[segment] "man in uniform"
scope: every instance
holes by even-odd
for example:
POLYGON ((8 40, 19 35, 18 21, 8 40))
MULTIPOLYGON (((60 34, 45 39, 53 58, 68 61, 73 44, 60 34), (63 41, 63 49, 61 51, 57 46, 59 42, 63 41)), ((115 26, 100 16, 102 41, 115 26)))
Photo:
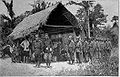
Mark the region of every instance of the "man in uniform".
POLYGON ((68 53, 69 51, 69 63, 72 64, 74 63, 74 54, 75 44, 73 39, 71 35, 70 39, 69 48, 68 53), (70 62, 71 60, 72 62, 73 63, 70 62))
POLYGON ((42 41, 43 40, 39 38, 39 35, 34 36, 36 37, 35 41, 33 41, 34 43, 34 52, 35 50, 34 55, 36 62, 36 67, 40 67, 40 65, 42 62, 43 47, 44 46, 42 41))
POLYGON ((52 49, 53 51, 51 41, 48 35, 49 34, 45 34, 45 45, 44 58, 47 66, 49 69, 50 65, 52 56, 52 49))
POLYGON ((58 50, 58 43, 54 43, 53 49, 54 51, 53 50, 53 55, 52 55, 54 59, 55 62, 56 60, 57 62, 59 53, 58 50))
POLYGON ((112 45, 110 41, 106 41, 106 50, 109 56, 111 56, 112 45))
POLYGON ((86 52, 87 63, 90 59, 92 62, 92 54, 93 50, 91 42, 91 40, 88 40, 87 45, 86 49, 87 47, 86 52))
POLYGON ((75 50, 76 52, 76 57, 78 61, 78 63, 81 63, 81 60, 82 56, 81 58, 82 54, 82 43, 80 37, 77 37, 76 41, 77 39, 76 44, 75 50))
POLYGON ((52 55, 52 47, 49 45, 46 49, 44 55, 45 61, 48 68, 50 67, 52 55))
POLYGON ((84 62, 88 62, 88 56, 86 55, 88 50, 88 43, 85 39, 83 46, 83 54, 84 62))

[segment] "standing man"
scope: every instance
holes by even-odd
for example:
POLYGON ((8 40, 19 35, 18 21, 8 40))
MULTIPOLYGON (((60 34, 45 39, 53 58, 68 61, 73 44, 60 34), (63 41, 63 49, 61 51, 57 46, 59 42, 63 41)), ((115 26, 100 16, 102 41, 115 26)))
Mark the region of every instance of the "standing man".
POLYGON ((82 53, 82 43, 80 37, 77 37, 76 48, 75 47, 76 53, 76 57, 78 61, 78 63, 81 63, 82 53))
POLYGON ((70 38, 69 47, 68 54, 69 52, 69 63, 71 64, 75 63, 74 62, 74 54, 75 44, 73 39, 71 35, 69 38, 70 38), (72 63, 71 62, 72 60, 72 63))
POLYGON ((54 50, 53 52, 53 56, 55 63, 57 60, 59 59, 57 59, 59 54, 57 53, 59 53, 58 50, 58 43, 54 43, 53 50, 54 50))
POLYGON ((20 44, 22 48, 24 48, 22 52, 24 53, 22 53, 23 57, 23 61, 25 62, 28 61, 29 55, 29 44, 30 46, 28 39, 27 41, 27 37, 25 37, 25 40, 20 44))
POLYGON ((106 42, 106 50, 108 55, 111 56, 112 46, 111 42, 108 40, 106 42))
POLYGON ((33 41, 31 37, 27 40, 29 40, 29 53, 30 57, 29 58, 31 62, 32 56, 32 51, 33 53, 32 47, 32 43, 33 41))
POLYGON ((49 68, 51 63, 52 53, 52 47, 49 45, 46 49, 46 50, 44 55, 47 67, 49 68))
POLYGON ((45 48, 44 58, 47 66, 49 69, 50 65, 52 56, 51 52, 52 54, 52 48, 51 41, 47 33, 45 35, 45 46, 46 50, 45 48))
POLYGON ((92 49, 91 40, 88 40, 88 44, 87 47, 88 45, 86 55, 88 60, 87 61, 89 61, 89 60, 92 61, 92 52, 93 50, 92 49))
POLYGON ((88 47, 88 43, 85 39, 83 46, 83 56, 85 64, 88 60, 87 61, 88 58, 86 54, 87 52, 88 47))
POLYGON ((44 47, 42 39, 40 39, 38 34, 36 35, 35 36, 35 41, 33 42, 34 44, 34 49, 35 53, 34 51, 34 56, 36 64, 36 68, 37 66, 39 69, 41 62, 42 64, 43 57, 42 59, 43 51, 43 45, 44 47))

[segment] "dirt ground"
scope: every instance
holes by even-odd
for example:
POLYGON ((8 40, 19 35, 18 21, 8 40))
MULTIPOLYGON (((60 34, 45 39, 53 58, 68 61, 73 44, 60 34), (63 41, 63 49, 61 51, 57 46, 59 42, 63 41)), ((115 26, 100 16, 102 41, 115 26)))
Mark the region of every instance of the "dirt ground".
POLYGON ((42 63, 40 68, 33 67, 36 65, 34 64, 19 63, 11 63, 11 62, 10 58, 6 59, 0 59, 0 76, 49 76, 47 75, 52 76, 58 75, 61 71, 66 70, 74 70, 74 71, 80 68, 82 70, 86 69, 85 68, 88 64, 89 63, 84 64, 80 64, 80 65, 77 64, 71 65, 66 62, 61 62, 51 63, 51 68, 46 68, 46 64, 43 63, 43 65, 42 63))

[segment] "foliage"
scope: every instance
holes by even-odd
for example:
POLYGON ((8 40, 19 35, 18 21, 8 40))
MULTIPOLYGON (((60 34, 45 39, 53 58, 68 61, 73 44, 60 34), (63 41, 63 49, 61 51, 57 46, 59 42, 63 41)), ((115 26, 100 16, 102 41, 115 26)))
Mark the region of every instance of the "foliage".
POLYGON ((16 17, 15 18, 14 24, 15 26, 21 22, 25 17, 27 17, 32 14, 31 11, 26 11, 26 12, 16 17))
POLYGON ((15 27, 13 23, 14 21, 15 16, 14 18, 15 14, 13 10, 13 0, 10 1, 12 2, 9 3, 5 1, 7 0, 2 0, 2 1, 5 5, 8 11, 9 15, 10 16, 8 16, 4 14, 2 14, 3 19, 4 23, 4 25, 2 25, 2 29, 3 37, 5 38, 1 38, 5 40, 7 35, 8 35, 13 31, 11 30, 15 27), (5 20, 7 21, 4 21, 5 20))
POLYGON ((83 29, 87 35, 87 28, 88 28, 87 24, 89 24, 90 28, 90 30, 93 30, 94 34, 95 35, 96 35, 95 30, 98 31, 93 27, 97 27, 97 25, 104 25, 102 24, 107 22, 106 17, 108 16, 104 14, 104 11, 101 5, 99 4, 97 4, 94 6, 93 7, 94 1, 83 1, 78 3, 74 1, 70 1, 69 3, 66 3, 72 5, 73 4, 78 5, 83 7, 81 9, 80 7, 77 11, 76 17, 80 18, 79 19, 79 23, 80 21, 81 26, 83 26, 83 29))
POLYGON ((43 0, 38 0, 34 1, 34 4, 30 4, 33 8, 31 12, 33 13, 31 14, 33 14, 40 11, 45 9, 53 5, 54 4, 50 2, 46 2, 43 0))
POLYGON ((9 26, 9 27, 14 28, 13 21, 14 23, 14 18, 15 14, 13 10, 13 0, 10 1, 12 2, 9 3, 5 1, 7 0, 2 0, 2 1, 5 5, 8 11, 10 17, 9 17, 5 15, 3 15, 3 18, 7 20, 8 20, 9 26))
MULTIPOLYGON (((110 28, 108 26, 107 27, 104 27, 104 29, 101 31, 101 35, 107 38, 109 38, 112 44, 113 47, 118 47, 118 39, 119 39, 118 34, 116 32, 119 32, 117 30, 119 30, 119 29, 117 29, 118 27, 117 23, 116 26, 114 24, 113 27, 110 28), (116 30, 116 31, 115 30, 116 30), (114 32, 115 31, 115 32, 114 32)), ((116 23, 116 22, 115 22, 116 23)))
POLYGON ((99 4, 98 4, 94 6, 93 11, 90 11, 90 13, 89 17, 90 23, 92 23, 96 28, 97 26, 98 25, 102 25, 102 24, 107 22, 106 17, 108 16, 104 14, 104 11, 101 5, 99 4))
MULTIPOLYGON (((34 8, 30 11, 27 11, 19 16, 18 15, 15 19, 14 25, 16 25, 20 23, 25 17, 29 17, 28 16, 43 10, 53 5, 54 4, 50 2, 46 2, 43 0, 36 0, 36 2, 35 0, 33 4, 28 4, 34 8)), ((57 2, 56 1, 56 3, 57 3, 57 2)))
MULTIPOLYGON (((105 60, 104 59, 105 59, 105 58, 98 60, 101 61, 102 61, 104 60, 104 61, 103 65, 102 63, 101 66, 95 66, 91 65, 92 69, 91 67, 89 72, 91 72, 91 75, 98 76, 118 76, 118 60, 119 62, 118 57, 114 56, 109 58, 105 60), (114 61, 111 61, 112 60, 114 61)), ((87 69, 86 68, 86 70, 87 70, 87 69)))
POLYGON ((115 76, 119 75, 118 74, 118 61, 119 61, 117 56, 110 56, 113 54, 111 53, 113 50, 113 48, 109 40, 108 42, 106 41, 107 42, 101 41, 97 42, 91 42, 94 44, 90 44, 94 47, 99 49, 97 50, 93 48, 92 50, 93 52, 93 55, 96 54, 94 55, 98 55, 93 51, 99 52, 100 52, 99 55, 99 57, 98 58, 94 56, 93 56, 93 57, 92 64, 89 68, 91 70, 85 69, 89 72, 91 72, 91 75, 100 76, 112 76, 110 75, 115 76), (112 64, 115 63, 117 64, 112 64))
POLYGON ((58 76, 118 76, 118 67, 119 69, 118 62, 119 62, 118 57, 114 57, 116 56, 112 57, 105 63, 100 66, 101 67, 94 66, 91 64, 87 65, 85 69, 82 69, 82 66, 78 67, 80 68, 76 70, 69 70, 63 69, 57 74, 55 75, 58 76))
POLYGON ((14 14, 13 7, 13 0, 11 0, 11 3, 6 2, 6 0, 2 0, 2 1, 5 5, 11 18, 11 19, 14 18, 15 12, 14 14))
POLYGON ((47 8, 51 5, 54 5, 52 3, 43 1, 41 3, 40 1, 42 0, 38 0, 34 3, 36 4, 29 4, 34 8, 30 11, 27 11, 19 16, 15 17, 15 14, 13 10, 13 0, 10 1, 12 2, 9 3, 5 1, 7 0, 2 0, 2 1, 5 5, 8 11, 9 15, 10 16, 8 16, 4 14, 0 15, 4 18, 2 19, 7 21, 4 21, 4 25, 2 25, 2 28, 3 32, 2 30, 4 37, 6 37, 10 34, 17 24, 18 24, 26 17, 30 15, 40 11, 47 8))
POLYGON ((30 11, 27 11, 24 13, 16 17, 15 20, 14 25, 15 25, 19 24, 22 20, 30 15, 31 15, 45 9, 49 7, 51 6, 49 5, 54 5, 52 3, 43 1, 41 0, 34 1, 34 4, 28 4, 34 8, 30 11))
MULTIPOLYGON (((89 38, 89 36, 90 36, 88 31, 89 29, 88 25, 89 23, 89 19, 88 21, 89 17, 89 10, 91 6, 92 8, 93 1, 83 1, 78 3, 74 1, 70 1, 65 5, 72 5, 73 4, 78 5, 84 7, 82 8, 83 10, 82 11, 84 12, 80 12, 84 14, 79 14, 83 16, 80 16, 80 18, 84 16, 84 18, 82 18, 82 24, 83 22, 82 26, 86 36, 89 38)), ((81 20, 80 21, 81 23, 81 20)))

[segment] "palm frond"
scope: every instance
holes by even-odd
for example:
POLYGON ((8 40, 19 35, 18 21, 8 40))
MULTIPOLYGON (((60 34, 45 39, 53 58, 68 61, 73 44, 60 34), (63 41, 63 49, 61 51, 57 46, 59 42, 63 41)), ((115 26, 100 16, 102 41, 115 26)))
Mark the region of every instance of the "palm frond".
POLYGON ((2 17, 7 20, 10 21, 12 20, 7 16, 3 14, 2 13, 2 17))

